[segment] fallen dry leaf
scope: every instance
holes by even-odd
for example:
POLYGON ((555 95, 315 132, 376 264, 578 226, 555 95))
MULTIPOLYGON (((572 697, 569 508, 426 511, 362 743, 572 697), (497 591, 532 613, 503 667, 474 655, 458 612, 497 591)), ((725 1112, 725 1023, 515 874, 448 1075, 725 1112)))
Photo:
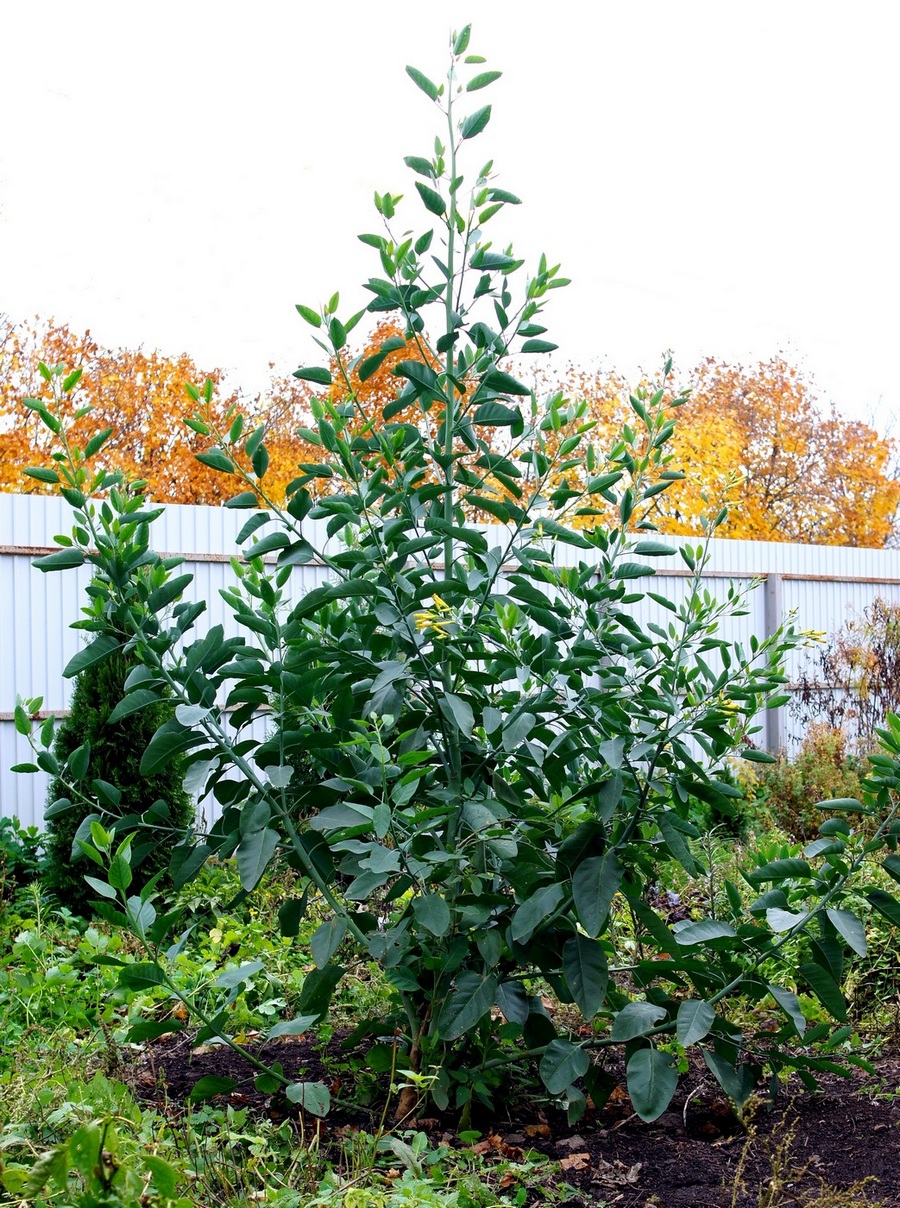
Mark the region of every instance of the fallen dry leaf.
POLYGON ((561 1170, 566 1171, 582 1171, 590 1168, 591 1164, 590 1154, 586 1152, 582 1152, 570 1156, 561 1160, 560 1165, 561 1170))
POLYGON ((527 1137, 538 1137, 549 1138, 551 1135, 551 1128, 546 1124, 526 1125, 524 1131, 527 1137))

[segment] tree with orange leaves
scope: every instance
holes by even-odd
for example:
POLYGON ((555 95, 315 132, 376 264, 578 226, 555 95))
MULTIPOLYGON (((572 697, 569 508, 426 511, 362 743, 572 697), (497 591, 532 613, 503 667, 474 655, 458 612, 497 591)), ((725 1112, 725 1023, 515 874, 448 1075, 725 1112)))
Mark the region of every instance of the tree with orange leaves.
POLYGON ((892 446, 871 427, 822 408, 809 379, 779 356, 748 369, 708 359, 694 372, 689 402, 682 408, 672 444, 676 464, 687 476, 660 498, 660 529, 672 533, 696 533, 699 514, 724 508, 726 513, 718 532, 721 536, 762 540, 882 547, 891 534, 900 495, 900 483, 891 471, 892 446))
MULTIPOLYGON (((173 358, 154 351, 106 348, 86 332, 79 336, 66 325, 40 322, 15 326, 7 324, 0 343, 0 489, 25 492, 43 489, 40 483, 21 474, 24 467, 45 462, 49 454, 48 433, 24 399, 41 396, 46 386, 38 366, 64 364, 68 370, 83 372, 71 401, 74 412, 91 411, 76 422, 73 433, 109 427, 113 431, 103 450, 104 468, 123 471, 128 477, 146 480, 150 497, 161 502, 219 503, 231 495, 227 480, 211 466, 198 463, 197 456, 207 445, 207 435, 187 423, 196 407, 185 386, 206 378, 219 385, 223 377, 221 371, 203 372, 186 353, 173 358)), ((204 421, 209 430, 228 434, 241 404, 252 421, 267 422, 272 489, 282 492, 295 473, 295 466, 306 448, 293 434, 302 389, 289 398, 275 399, 265 410, 258 399, 247 402, 233 392, 204 404, 204 421)))

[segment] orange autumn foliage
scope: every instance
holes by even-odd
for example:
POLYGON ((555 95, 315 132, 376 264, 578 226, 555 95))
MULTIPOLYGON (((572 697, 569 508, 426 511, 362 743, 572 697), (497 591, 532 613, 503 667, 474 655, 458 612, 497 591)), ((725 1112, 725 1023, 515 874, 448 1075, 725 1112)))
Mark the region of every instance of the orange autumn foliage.
MULTIPOLYGON (((780 357, 749 368, 708 359, 685 382, 691 397, 678 411, 669 465, 686 476, 650 501, 650 517, 662 532, 683 536, 702 533, 700 519, 726 509, 719 536, 881 547, 891 535, 900 496, 900 482, 892 472, 893 446, 872 428, 823 409, 808 378, 780 357)), ((201 412, 212 430, 228 434, 235 407, 246 415, 245 428, 265 424, 269 465, 265 480, 267 495, 280 504, 299 464, 320 462, 322 451, 299 437, 297 427, 312 427, 309 386, 292 378, 273 379, 263 398, 248 399, 223 388, 223 374, 201 370, 187 354, 169 358, 157 352, 105 348, 87 332, 80 336, 61 324, 0 325, 0 490, 33 491, 44 487, 20 473, 25 466, 48 463, 50 435, 21 400, 46 389, 37 369, 39 360, 85 371, 72 400, 73 408, 91 405, 91 414, 76 423, 76 441, 106 426, 115 430, 102 455, 106 466, 147 480, 155 500, 191 503, 221 503, 245 485, 195 460, 211 443, 182 422, 198 410, 183 387, 210 377, 220 388, 201 412)), ((360 415, 350 428, 357 433, 393 402, 403 383, 392 371, 401 360, 425 360, 437 369, 436 357, 387 320, 380 323, 348 368, 349 388, 333 364, 334 383, 326 392, 333 403, 354 399, 360 415), (389 339, 403 340, 364 381, 359 379, 360 366, 389 339)), ((589 437, 600 455, 613 444, 624 423, 633 422, 626 381, 615 373, 585 373, 572 366, 557 379, 537 379, 539 395, 560 390, 570 399, 585 399, 594 427, 589 437)), ((393 422, 426 425, 433 437, 440 419, 440 408, 425 413, 414 403, 392 417, 393 422)), ((479 434, 506 451, 507 431, 484 428, 479 434)), ((574 524, 617 523, 613 516, 572 518, 574 524)), ((559 443, 557 432, 544 434, 549 454, 559 443)), ((320 479, 309 489, 326 492, 331 484, 320 479)), ((572 487, 581 485, 579 472, 568 472, 572 487)), ((230 450, 243 465, 244 457, 236 445, 230 450)), ((506 488, 490 480, 499 497, 506 488)))
POLYGON ((892 445, 869 426, 822 408, 810 380, 779 356, 749 368, 707 360, 693 373, 689 402, 681 409, 671 446, 675 464, 687 478, 660 497, 660 529, 675 534, 698 532, 698 515, 728 506, 718 536, 761 540, 882 547, 891 534, 900 495, 900 481, 891 473, 892 445))
MULTIPOLYGON (((209 440, 189 429, 183 421, 197 409, 185 390, 185 383, 199 383, 209 378, 219 387, 224 377, 220 370, 202 371, 187 353, 172 358, 155 351, 106 348, 88 333, 76 334, 66 325, 38 321, 32 324, 8 325, 0 337, 0 490, 23 492, 42 491, 45 486, 21 474, 27 465, 47 465, 54 439, 22 399, 44 395, 47 388, 38 370, 38 362, 84 371, 71 400, 72 412, 89 405, 91 413, 73 423, 71 433, 75 444, 83 445, 91 434, 108 427, 114 431, 95 464, 148 482, 148 497, 163 502, 219 504, 236 492, 234 479, 196 461, 196 454, 209 447, 209 440)), ((265 418, 271 424, 269 480, 275 493, 282 495, 305 448, 291 433, 296 424, 291 407, 294 397, 272 406, 265 418)), ((235 393, 217 390, 204 415, 214 429, 228 433, 229 409, 241 401, 235 393)), ((261 407, 257 399, 243 409, 261 422, 261 407)))

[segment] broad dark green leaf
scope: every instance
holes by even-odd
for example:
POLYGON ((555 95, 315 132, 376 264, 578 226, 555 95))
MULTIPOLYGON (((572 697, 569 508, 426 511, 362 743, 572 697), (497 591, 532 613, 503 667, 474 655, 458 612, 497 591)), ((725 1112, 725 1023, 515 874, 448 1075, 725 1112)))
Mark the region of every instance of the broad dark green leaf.
POLYGON ((32 565, 43 572, 48 572, 76 568, 82 566, 85 560, 83 552, 78 547, 69 547, 35 559, 32 565))
POLYGON ((413 902, 413 911, 418 922, 426 930, 438 937, 445 935, 450 929, 451 923, 451 915, 449 907, 445 899, 439 893, 428 893, 416 897, 413 902))
POLYGON ((428 186, 419 181, 415 181, 415 187, 419 194, 427 210, 439 217, 444 215, 447 207, 445 199, 436 191, 428 186))
POLYGON ((229 458, 221 449, 214 448, 206 452, 196 454, 196 460, 209 467, 223 473, 230 474, 234 474, 234 468, 233 464, 229 458))
POLYGON ((712 942, 717 940, 734 938, 736 933, 733 927, 724 921, 707 918, 678 929, 675 933, 675 937, 678 943, 683 946, 712 942))
POLYGON ((296 369, 292 375, 299 380, 309 381, 318 384, 327 386, 332 384, 332 376, 329 370, 321 367, 309 367, 296 369))
POLYGON ((548 1044, 540 1061, 539 1072, 546 1089, 553 1095, 561 1094, 572 1084, 586 1073, 590 1065, 590 1057, 586 1050, 566 1040, 556 1039, 548 1044))
POLYGON ((590 938, 595 938, 601 934, 607 920, 612 901, 622 882, 623 871, 614 850, 601 857, 592 857, 583 861, 575 871, 572 882, 574 903, 581 923, 590 938))
POLYGON ((486 105, 465 118, 459 127, 461 136, 465 140, 473 138, 485 129, 491 117, 491 105, 486 105))
POLYGON ((892 895, 881 889, 874 889, 866 892, 866 897, 870 904, 891 923, 896 926, 900 926, 900 904, 892 895))
POLYGON ((576 934, 564 944, 562 968, 569 988, 579 1008, 586 1019, 591 1020, 603 1004, 608 981, 608 971, 606 957, 602 947, 598 941, 576 934))
POLYGON ((768 990, 789 1019, 797 1033, 798 1037, 802 1038, 806 1028, 806 1021, 798 999, 794 993, 776 985, 768 984, 768 990))
POLYGON ((846 1002, 837 983, 827 970, 815 962, 801 964, 798 970, 799 976, 808 983, 815 995, 835 1019, 845 1023, 847 1016, 846 1002))
POLYGON ((206 1075, 196 1082, 188 1096, 189 1102, 196 1102, 211 1098, 218 1095, 229 1094, 239 1084, 234 1079, 212 1075, 206 1075))
POLYGON ((327 1086, 320 1082, 296 1082, 287 1087, 285 1093, 288 1099, 313 1115, 323 1117, 329 1112, 331 1104, 331 1095, 327 1086))
POLYGON ((189 750, 205 741, 201 733, 185 728, 172 718, 156 731, 141 759, 140 768, 141 775, 152 775, 169 765, 173 755, 189 750))
POLYGON ((511 930, 513 939, 520 943, 527 943, 536 929, 553 913, 562 902, 565 895, 564 887, 557 882, 540 888, 518 908, 513 916, 511 930))
POLYGON ((676 1033, 679 1044, 686 1048, 704 1038, 709 1032, 715 1020, 715 1012, 713 1007, 708 1003, 702 1000, 685 1000, 679 1006, 676 1023, 676 1033))
POLYGON ((315 963, 318 969, 323 969, 328 963, 339 947, 346 934, 348 926, 348 920, 341 916, 335 916, 320 924, 312 936, 310 942, 310 949, 315 963))
POLYGON ((626 1079, 629 1096, 635 1111, 640 1118, 647 1122, 655 1120, 666 1110, 677 1088, 678 1076, 671 1054, 652 1048, 642 1048, 632 1055, 626 1066, 626 1079))
POLYGON ((644 1035, 659 1024, 666 1016, 666 1009, 649 1002, 638 1001, 628 1003, 615 1015, 610 1035, 612 1040, 625 1041, 644 1035))
POLYGON ((529 397, 532 389, 509 374, 495 368, 488 371, 482 380, 482 387, 500 394, 529 397))
POLYGON ((77 653, 68 663, 63 672, 64 678, 73 678, 89 667, 101 662, 120 647, 120 643, 118 639, 110 635, 100 633, 92 642, 77 653))
POLYGON ((312 1015, 318 1019, 327 1013, 334 990, 344 973, 343 967, 339 965, 329 965, 322 969, 313 969, 306 975, 297 1004, 297 1010, 302 1015, 312 1015))
POLYGON ((154 612, 158 612, 180 597, 193 580, 193 574, 183 574, 169 579, 162 585, 149 594, 147 602, 148 608, 154 612))
POLYGON ((482 975, 472 971, 464 971, 457 976, 455 988, 446 1002, 438 1020, 438 1031, 441 1039, 449 1042, 458 1039, 472 1029, 494 1005, 498 979, 492 975, 482 975))
POLYGON ((527 992, 521 981, 510 981, 501 982, 497 987, 496 996, 496 1004, 508 1022, 524 1024, 529 1017, 529 1001, 527 992))
POLYGON ((247 890, 252 890, 257 885, 274 854, 280 839, 279 832, 271 828, 257 830, 243 837, 236 851, 237 863, 242 887, 247 890))
POLYGON ((145 989, 164 984, 165 979, 161 967, 153 962, 137 962, 122 967, 119 971, 119 984, 131 989, 145 989))

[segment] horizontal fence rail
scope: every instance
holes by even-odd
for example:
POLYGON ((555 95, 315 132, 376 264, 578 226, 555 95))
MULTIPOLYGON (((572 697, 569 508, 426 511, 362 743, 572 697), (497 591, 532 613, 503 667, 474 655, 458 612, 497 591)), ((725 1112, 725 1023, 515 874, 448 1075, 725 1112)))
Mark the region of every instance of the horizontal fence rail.
MULTIPOLYGON (((43 698, 45 715, 65 716, 72 687, 61 672, 83 643, 81 631, 71 629, 85 603, 91 568, 47 575, 33 568, 33 559, 57 549, 53 536, 71 531, 71 511, 63 500, 48 496, 0 494, 0 633, 5 641, 0 664, 0 816, 17 816, 24 825, 42 825, 48 779, 44 774, 18 775, 9 770, 14 763, 30 761, 29 745, 16 733, 12 718, 16 696, 43 698)), ((746 615, 730 619, 719 636, 748 646, 751 636, 763 638, 793 612, 798 627, 832 634, 879 598, 900 605, 900 551, 714 539, 704 584, 713 596, 723 597, 730 581, 739 586, 761 581, 748 597, 746 615)), ((198 621, 197 637, 217 623, 229 634, 238 629, 219 592, 234 582, 231 559, 240 553, 235 541, 248 513, 223 508, 172 504, 151 528, 153 546, 165 555, 182 557, 194 578, 184 599, 207 601, 208 610, 198 621)), ((767 712, 759 742, 770 750, 793 749, 802 737, 788 707, 767 712)), ((678 605, 685 597, 690 576, 680 559, 654 559, 653 590, 678 605)), ((326 579, 327 569, 314 562, 295 568, 288 588, 294 600, 326 579)), ((646 599, 632 607, 638 624, 668 626, 672 615, 656 602, 646 599)), ((592 551, 557 545, 559 564, 571 565, 590 559, 592 551)), ((786 671, 793 682, 800 677, 812 652, 796 651, 786 671)), ((304 528, 320 548, 327 542, 323 522, 304 521, 304 528)), ((485 526, 487 543, 499 545, 506 532, 501 526, 485 526)), ((670 545, 697 544, 697 538, 666 538, 670 545)), ((336 550, 339 541, 332 537, 328 547, 336 550)))

